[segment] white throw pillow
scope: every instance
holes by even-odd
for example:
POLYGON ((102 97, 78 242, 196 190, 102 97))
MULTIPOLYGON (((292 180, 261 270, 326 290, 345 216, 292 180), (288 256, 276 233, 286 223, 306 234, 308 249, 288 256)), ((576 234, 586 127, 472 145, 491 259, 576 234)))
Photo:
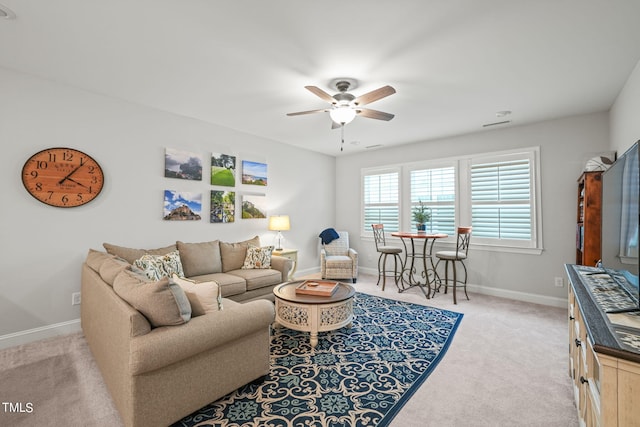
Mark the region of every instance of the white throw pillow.
POLYGON ((213 281, 207 282, 198 282, 188 279, 180 277, 175 273, 170 277, 171 282, 179 285, 184 291, 191 305, 192 311, 192 316, 204 315, 206 313, 223 309, 221 293, 221 289, 217 282, 213 281))

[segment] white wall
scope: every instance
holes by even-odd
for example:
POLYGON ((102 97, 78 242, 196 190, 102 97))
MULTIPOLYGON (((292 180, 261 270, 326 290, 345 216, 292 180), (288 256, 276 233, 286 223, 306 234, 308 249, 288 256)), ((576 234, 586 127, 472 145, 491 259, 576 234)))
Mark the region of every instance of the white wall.
POLYGON ((482 287, 482 292, 542 303, 566 306, 567 289, 554 287, 554 277, 565 277, 563 267, 564 263, 575 263, 575 234, 577 181, 586 160, 594 154, 608 149, 608 113, 599 113, 543 122, 531 125, 519 126, 397 147, 372 151, 362 154, 337 158, 337 206, 341 206, 336 219, 338 226, 350 231, 352 244, 360 253, 361 268, 376 271, 377 254, 372 240, 360 238, 360 205, 351 202, 360 198, 360 172, 362 168, 431 159, 445 158, 459 155, 506 150, 520 147, 541 146, 541 181, 543 233, 544 250, 541 255, 531 255, 484 251, 472 248, 468 265, 470 269, 469 283, 482 287))
POLYGON ((274 233, 267 230, 267 220, 241 220, 239 214, 234 224, 210 224, 206 215, 208 209, 207 196, 213 187, 208 183, 206 169, 203 181, 198 182, 164 178, 164 148, 169 147, 200 153, 205 159, 203 167, 208 168, 210 153, 217 152, 237 155, 238 163, 241 159, 264 161, 268 166, 268 184, 267 188, 236 184, 237 208, 241 194, 253 193, 266 194, 271 213, 285 213, 291 216, 291 231, 284 233, 286 246, 299 248, 300 261, 298 271, 318 271, 318 232, 334 223, 334 158, 213 125, 63 86, 0 68, 0 136, 4 165, 0 172, 0 186, 5 202, 1 210, 0 237, 4 248, 0 260, 3 274, 0 283, 0 347, 3 339, 13 339, 23 331, 77 322, 79 306, 71 306, 71 293, 80 290, 80 266, 89 248, 102 249, 103 242, 142 248, 165 246, 178 240, 197 242, 216 239, 234 241, 259 235, 264 245, 273 243, 274 233), (37 201, 26 192, 21 181, 21 167, 31 155, 42 149, 57 146, 74 147, 91 155, 101 164, 105 174, 105 187, 96 200, 82 207, 67 209, 49 207, 37 201), (184 222, 162 221, 163 193, 165 189, 199 191, 203 193, 203 220, 184 222), (319 173, 309 174, 309 164, 319 173))
POLYGON ((611 133, 610 138, 611 150, 617 151, 619 155, 624 153, 631 145, 640 139, 640 60, 635 67, 617 98, 610 111, 610 121, 611 133))

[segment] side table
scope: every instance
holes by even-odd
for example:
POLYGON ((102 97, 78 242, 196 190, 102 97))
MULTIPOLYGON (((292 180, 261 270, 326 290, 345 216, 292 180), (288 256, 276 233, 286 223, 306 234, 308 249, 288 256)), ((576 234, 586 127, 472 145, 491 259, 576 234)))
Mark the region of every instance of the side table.
POLYGON ((298 259, 298 249, 288 249, 284 248, 280 250, 275 249, 272 253, 274 255, 284 257, 289 259, 293 261, 293 267, 289 274, 288 280, 290 281, 294 280, 294 276, 297 269, 298 259))

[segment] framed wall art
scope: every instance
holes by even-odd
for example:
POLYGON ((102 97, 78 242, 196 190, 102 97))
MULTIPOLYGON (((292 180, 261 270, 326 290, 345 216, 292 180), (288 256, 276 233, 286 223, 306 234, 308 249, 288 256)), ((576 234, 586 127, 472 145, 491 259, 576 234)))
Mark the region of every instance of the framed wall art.
POLYGON ((202 157, 196 153, 167 148, 165 150, 165 177, 192 180, 202 180, 202 157))
POLYGON ((231 155, 216 153, 212 153, 211 160, 211 185, 234 187, 235 186, 236 166, 236 157, 231 155))
POLYGON ((267 218, 266 196, 262 195, 242 195, 242 219, 262 219, 267 218))
POLYGON ((177 221, 200 220, 201 218, 202 204, 202 193, 184 192, 169 190, 164 190, 164 206, 163 219, 170 221, 177 221))
POLYGON ((235 221, 235 191, 227 191, 211 190, 210 217, 210 223, 231 223, 235 221))
POLYGON ((252 185, 267 186, 267 166, 265 163, 243 160, 242 163, 242 183, 252 185))

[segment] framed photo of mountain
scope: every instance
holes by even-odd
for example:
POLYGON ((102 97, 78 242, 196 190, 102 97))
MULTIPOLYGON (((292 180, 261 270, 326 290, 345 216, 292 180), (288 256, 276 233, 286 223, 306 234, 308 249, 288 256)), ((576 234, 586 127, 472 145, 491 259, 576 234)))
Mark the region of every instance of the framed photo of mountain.
POLYGON ((170 190, 164 190, 164 206, 163 219, 170 221, 187 221, 200 220, 201 218, 202 204, 202 193, 198 193, 170 190))
POLYGON ((266 195, 242 195, 242 219, 267 219, 266 199, 266 195))

